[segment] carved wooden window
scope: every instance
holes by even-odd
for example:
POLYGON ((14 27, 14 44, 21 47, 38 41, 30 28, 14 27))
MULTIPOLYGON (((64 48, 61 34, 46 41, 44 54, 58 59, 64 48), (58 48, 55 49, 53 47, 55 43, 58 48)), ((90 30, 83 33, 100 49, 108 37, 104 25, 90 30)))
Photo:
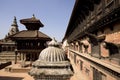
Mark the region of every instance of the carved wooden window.
POLYGON ((102 11, 98 13, 96 17, 98 21, 100 18, 101 20, 102 15, 102 11))
POLYGON ((76 54, 74 52, 74 62, 76 65, 76 54))
POLYGON ((83 70, 83 61, 80 60, 79 63, 80 61, 80 70, 83 70))
POLYGON ((82 54, 82 43, 79 43, 79 50, 82 54))
POLYGON ((88 16, 87 17, 87 27, 91 26, 90 25, 90 22, 91 18, 89 17, 92 15, 90 15, 88 16))
POLYGON ((105 0, 105 4, 106 8, 105 11, 106 13, 109 12, 114 9, 114 0, 105 0))
POLYGON ((91 14, 91 18, 92 20, 95 16, 95 11, 92 11, 91 14))
POLYGON ((70 54, 72 60, 74 58, 74 54, 72 52, 70 54))
POLYGON ((90 21, 90 16, 91 15, 87 16, 87 23, 91 22, 90 21))
POLYGON ((115 0, 115 7, 119 7, 120 5, 120 0, 115 0))
POLYGON ((101 74, 101 80, 107 80, 106 75, 102 73, 101 74))
POLYGON ((106 75, 94 68, 93 69, 93 80, 107 80, 106 75))
POLYGON ((96 11, 95 10, 91 12, 91 20, 90 21, 92 25, 95 21, 96 11))
POLYGON ((11 51, 14 51, 15 49, 14 45, 12 48, 11 46, 11 51))
POLYGON ((6 47, 4 46, 2 46, 2 51, 6 51, 6 47))
POLYGON ((102 1, 100 4, 96 6, 96 11, 98 15, 102 10, 102 1))
POLYGON ((9 45, 8 47, 8 51, 11 51, 11 47, 9 45))
POLYGON ((105 0, 105 3, 108 4, 114 0, 105 0))
POLYGON ((69 48, 72 49, 72 44, 70 44, 69 48))
POLYGON ((89 74, 90 70, 86 68, 85 71, 86 75, 89 76, 89 74))

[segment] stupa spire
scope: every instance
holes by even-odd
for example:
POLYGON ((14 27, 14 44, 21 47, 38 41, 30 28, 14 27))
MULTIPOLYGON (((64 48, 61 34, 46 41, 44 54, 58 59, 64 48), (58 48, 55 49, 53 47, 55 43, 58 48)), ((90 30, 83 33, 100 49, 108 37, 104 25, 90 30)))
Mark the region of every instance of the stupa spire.
POLYGON ((18 27, 16 17, 15 15, 14 18, 13 22, 11 26, 13 26, 18 27))
POLYGON ((12 25, 11 23, 11 27, 8 33, 8 37, 10 35, 16 34, 15 33, 19 32, 19 29, 18 28, 16 16, 14 16, 14 19, 12 25))

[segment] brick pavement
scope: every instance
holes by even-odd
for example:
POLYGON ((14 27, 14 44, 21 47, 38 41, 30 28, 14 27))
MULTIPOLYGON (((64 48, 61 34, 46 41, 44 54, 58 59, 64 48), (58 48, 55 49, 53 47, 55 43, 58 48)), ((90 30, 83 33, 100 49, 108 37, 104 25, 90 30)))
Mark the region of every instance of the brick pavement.
MULTIPOLYGON (((6 72, 5 69, 1 69, 3 70, 0 70, 0 80, 34 80, 32 76, 31 78, 30 74, 29 76, 28 73, 22 73, 10 72, 6 72)), ((85 77, 81 76, 81 74, 76 72, 76 71, 75 72, 77 73, 74 73, 74 74, 71 78, 70 80, 84 80, 86 79, 81 79, 85 77)), ((77 70, 75 69, 74 64, 72 64, 74 68, 74 70, 77 70)), ((14 67, 18 65, 12 65, 10 66, 14 66, 14 67)))

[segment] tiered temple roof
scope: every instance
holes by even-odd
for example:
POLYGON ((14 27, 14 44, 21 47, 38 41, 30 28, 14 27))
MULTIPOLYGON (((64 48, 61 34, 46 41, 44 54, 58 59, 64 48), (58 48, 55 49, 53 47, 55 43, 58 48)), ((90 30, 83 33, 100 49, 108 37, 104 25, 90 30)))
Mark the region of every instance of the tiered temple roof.
POLYGON ((49 38, 50 37, 45 34, 37 30, 30 30, 26 31, 28 30, 24 30, 22 31, 21 31, 18 33, 12 36, 14 38, 18 40, 19 39, 40 39, 43 40, 41 39, 46 40, 52 40, 49 38))
POLYGON ((21 18, 20 22, 25 25, 28 30, 39 30, 39 28, 44 26, 39 19, 37 19, 33 14, 32 18, 22 19, 21 18))
POLYGON ((33 14, 32 18, 22 19, 19 21, 23 24, 24 24, 27 29, 28 30, 24 30, 17 33, 11 36, 12 38, 16 40, 20 40, 21 38, 21 40, 28 39, 38 39, 48 41, 46 40, 51 40, 51 38, 45 34, 39 31, 39 28, 44 26, 38 18, 37 20, 33 14))
MULTIPOLYGON (((17 57, 17 55, 18 53, 24 56, 20 56, 23 64, 25 60, 26 61, 33 61, 37 59, 37 57, 42 50, 46 47, 46 42, 51 40, 51 38, 45 34, 39 31, 39 28, 42 27, 43 27, 43 25, 38 18, 37 20, 34 15, 33 16, 32 18, 22 19, 19 21, 23 24, 24 24, 27 30, 23 30, 17 33, 10 36, 10 38, 16 42, 16 47, 17 45, 15 52, 17 57)), ((16 56, 15 59, 15 63, 17 63, 17 58, 16 56)), ((24 64, 20 66, 24 67, 26 65, 24 64)))

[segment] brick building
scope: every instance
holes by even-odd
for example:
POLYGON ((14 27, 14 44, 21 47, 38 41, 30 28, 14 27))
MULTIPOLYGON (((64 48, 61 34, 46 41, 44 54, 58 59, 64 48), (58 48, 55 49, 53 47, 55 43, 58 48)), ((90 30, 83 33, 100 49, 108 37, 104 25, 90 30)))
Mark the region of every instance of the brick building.
POLYGON ((84 76, 87 78, 84 80, 120 80, 120 0, 76 0, 75 6, 74 6, 72 14, 66 31, 65 35, 63 39, 63 42, 68 42, 68 48, 67 50, 68 56, 70 60, 75 66, 74 66, 77 72, 83 74, 79 76, 81 77, 84 76))

